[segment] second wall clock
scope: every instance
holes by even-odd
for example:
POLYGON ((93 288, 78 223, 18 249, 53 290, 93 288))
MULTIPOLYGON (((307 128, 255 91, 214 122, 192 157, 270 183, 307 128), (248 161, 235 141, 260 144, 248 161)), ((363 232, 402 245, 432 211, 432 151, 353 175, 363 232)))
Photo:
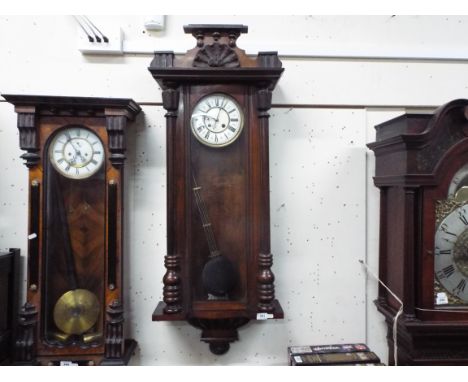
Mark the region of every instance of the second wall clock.
POLYGON ((125 159, 125 137, 128 121, 133 120, 141 108, 131 99, 122 99, 13 95, 2 95, 9 102, 14 104, 18 117, 20 148, 26 151, 22 156, 29 171, 29 234, 27 280, 27 301, 21 312, 16 345, 15 360, 16 364, 34 364, 57 365, 64 361, 88 365, 126 365, 136 346, 135 340, 125 340, 123 326, 123 167, 125 159))
POLYGON ((238 339, 237 329, 254 318, 283 318, 283 311, 275 296, 270 245, 268 124, 273 90, 284 70, 276 52, 263 52, 251 58, 235 45, 237 38, 248 29, 242 25, 188 25, 183 29, 194 36, 197 42, 197 46, 179 58, 171 52, 156 52, 149 70, 162 89, 163 106, 167 111, 167 252, 165 263, 167 271, 164 277, 163 301, 159 303, 153 315, 155 321, 187 320, 190 324, 203 330, 201 340, 209 343, 211 352, 221 355, 229 350, 229 343, 238 339))

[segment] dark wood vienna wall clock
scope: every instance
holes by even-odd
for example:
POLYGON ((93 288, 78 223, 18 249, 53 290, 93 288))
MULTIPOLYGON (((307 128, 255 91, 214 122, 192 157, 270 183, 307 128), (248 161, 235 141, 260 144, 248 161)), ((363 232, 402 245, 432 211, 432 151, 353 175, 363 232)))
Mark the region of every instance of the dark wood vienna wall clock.
MULTIPOLYGON (((379 277, 403 301, 403 314, 398 320, 397 330, 398 364, 415 365, 446 364, 468 365, 468 148, 468 100, 455 100, 441 107, 432 115, 407 114, 377 126, 377 141, 369 145, 376 155, 376 175, 374 179, 376 186, 380 188, 380 242, 379 277)), ((385 316, 388 326, 388 339, 390 350, 390 362, 394 363, 393 321, 400 304, 381 286, 376 303, 379 311, 385 316)))
POLYGON ((123 245, 122 241, 123 191, 123 167, 125 159, 125 135, 128 121, 132 121, 141 109, 133 100, 121 99, 10 95, 2 95, 6 100, 14 105, 18 116, 18 125, 21 149, 27 151, 22 156, 29 171, 29 233, 27 279, 27 301, 21 310, 16 342, 15 361, 19 364, 36 364, 55 365, 65 361, 88 365, 122 365, 127 363, 136 346, 136 341, 125 339, 123 331, 123 245))
POLYGON ((188 25, 183 29, 195 37, 197 46, 180 57, 171 52, 156 52, 149 70, 162 89, 163 106, 167 111, 167 252, 165 259, 166 273, 163 280, 163 300, 158 305, 153 315, 155 321, 187 320, 190 324, 203 330, 201 340, 209 343, 211 352, 222 354, 229 350, 229 343, 238 339, 237 329, 254 318, 283 318, 283 311, 275 297, 270 248, 268 128, 272 91, 284 70, 276 52, 263 52, 251 58, 235 45, 237 38, 248 29, 242 25, 188 25))

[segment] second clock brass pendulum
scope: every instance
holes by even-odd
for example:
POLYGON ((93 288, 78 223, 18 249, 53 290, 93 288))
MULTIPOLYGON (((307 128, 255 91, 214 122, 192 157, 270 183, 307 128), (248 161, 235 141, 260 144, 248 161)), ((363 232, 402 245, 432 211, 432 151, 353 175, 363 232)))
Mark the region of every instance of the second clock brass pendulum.
MULTIPOLYGON (((92 339, 97 340, 102 336, 102 332, 90 336, 89 332, 95 325, 99 317, 100 311, 99 301, 96 295, 92 292, 86 289, 80 289, 78 285, 77 275, 68 222, 67 211, 65 207, 58 176, 53 170, 49 175, 49 189, 47 202, 49 215, 47 219, 49 226, 56 224, 64 246, 63 251, 66 278, 70 289, 60 296, 55 305, 53 311, 53 315, 54 323, 60 331, 55 334, 56 339, 60 342, 66 342, 72 335, 77 336, 83 336, 83 342, 88 343, 92 339)), ((59 155, 65 153, 60 150, 56 150, 57 145, 51 144, 49 151, 55 151, 55 155, 60 151, 59 155)), ((74 149, 75 153, 70 161, 76 164, 77 160, 76 156, 80 153, 79 149, 74 149)), ((48 250, 53 251, 53 241, 49 240, 49 246, 48 250)), ((72 146, 72 138, 67 143, 72 146)), ((82 167, 86 167, 86 162, 84 162, 82 167)), ((92 155, 89 161, 94 160, 92 155)))

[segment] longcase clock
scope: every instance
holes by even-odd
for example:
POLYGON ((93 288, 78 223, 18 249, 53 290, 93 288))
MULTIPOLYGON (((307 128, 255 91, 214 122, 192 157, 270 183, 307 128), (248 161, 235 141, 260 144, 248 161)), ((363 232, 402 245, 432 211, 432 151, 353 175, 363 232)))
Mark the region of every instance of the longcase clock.
POLYGON ((139 106, 131 99, 116 99, 14 95, 2 95, 6 100, 14 105, 18 116, 18 125, 21 149, 27 151, 22 156, 29 171, 29 222, 27 280, 27 301, 21 310, 16 342, 15 359, 16 364, 34 364, 57 365, 67 361, 82 365, 126 365, 137 344, 134 340, 125 339, 123 329, 123 244, 122 239, 123 207, 123 168, 125 157, 125 135, 128 121, 133 120, 140 110, 139 106))
POLYGON ((149 70, 162 89, 163 106, 167 111, 167 253, 165 259, 166 274, 163 279, 163 299, 154 310, 153 321, 186 320, 192 325, 203 330, 201 340, 208 343, 213 354, 222 354, 228 351, 230 343, 238 339, 237 329, 253 319, 283 318, 283 311, 275 296, 270 245, 268 124, 273 89, 284 70, 276 52, 263 52, 251 58, 235 45, 237 38, 248 29, 242 25, 188 25, 183 29, 195 37, 197 46, 180 57, 171 52, 156 52, 149 70))
POLYGON ((397 345, 399 365, 419 365, 444 364, 468 365, 468 148, 468 100, 455 100, 441 107, 433 115, 407 114, 377 126, 377 140, 368 146, 375 152, 376 162, 375 185, 380 188, 380 242, 379 277, 403 301, 403 313, 397 322, 397 331, 393 333, 394 318, 401 305, 381 286, 376 303, 379 311, 385 316, 388 327, 388 339, 390 351, 390 363, 394 363, 393 349, 397 345), (396 333, 397 343, 392 340, 396 333))

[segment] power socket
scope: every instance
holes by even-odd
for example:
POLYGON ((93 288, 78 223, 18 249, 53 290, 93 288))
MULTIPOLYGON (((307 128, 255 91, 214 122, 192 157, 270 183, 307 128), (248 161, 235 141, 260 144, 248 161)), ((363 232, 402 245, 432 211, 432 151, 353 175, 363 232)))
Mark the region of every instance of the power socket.
POLYGON ((81 28, 77 27, 78 43, 78 50, 83 54, 95 54, 118 55, 123 55, 123 32, 120 27, 110 26, 104 26, 99 28, 104 35, 108 38, 108 42, 104 42, 100 34, 101 42, 97 42, 93 34, 91 36, 94 40, 94 42, 90 42, 87 35, 81 28))
POLYGON ((160 31, 164 29, 165 25, 165 16, 163 15, 152 15, 154 16, 149 16, 145 17, 144 24, 145 28, 150 31, 160 31))

